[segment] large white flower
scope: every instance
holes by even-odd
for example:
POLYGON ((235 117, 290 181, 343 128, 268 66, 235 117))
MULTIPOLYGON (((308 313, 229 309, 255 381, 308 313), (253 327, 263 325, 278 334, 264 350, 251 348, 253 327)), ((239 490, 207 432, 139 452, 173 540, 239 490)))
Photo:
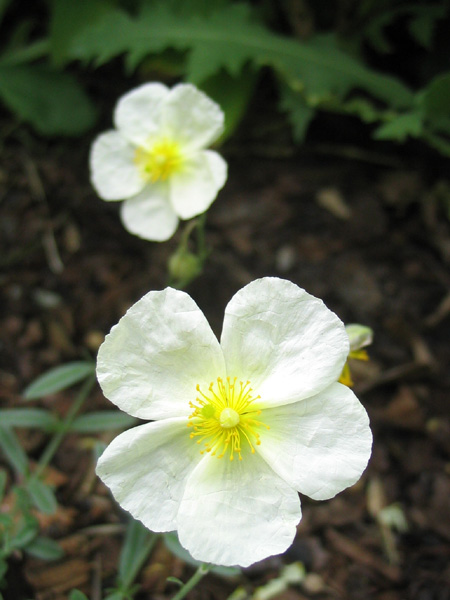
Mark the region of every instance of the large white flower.
POLYGON ((90 157, 91 180, 99 196, 106 201, 125 200, 121 208, 121 218, 127 230, 145 239, 159 241, 169 239, 176 229, 179 219, 189 219, 205 211, 211 204, 226 181, 227 164, 218 153, 205 149, 218 138, 223 129, 224 115, 218 105, 191 84, 180 84, 170 89, 159 83, 147 83, 124 95, 117 104, 114 115, 115 130, 111 130, 99 135, 93 144, 90 157))
POLYGON ((98 353, 97 375, 105 395, 128 414, 154 421, 124 432, 109 445, 98 462, 97 472, 121 505, 150 529, 159 532, 177 530, 181 544, 198 560, 221 565, 249 565, 268 556, 284 552, 293 541, 301 515, 298 490, 315 499, 329 499, 358 480, 370 457, 372 439, 367 414, 351 390, 336 382, 348 355, 349 343, 343 323, 323 303, 289 281, 265 277, 248 284, 232 298, 226 309, 220 344, 195 302, 186 293, 169 288, 148 293, 131 308, 106 338, 98 353))

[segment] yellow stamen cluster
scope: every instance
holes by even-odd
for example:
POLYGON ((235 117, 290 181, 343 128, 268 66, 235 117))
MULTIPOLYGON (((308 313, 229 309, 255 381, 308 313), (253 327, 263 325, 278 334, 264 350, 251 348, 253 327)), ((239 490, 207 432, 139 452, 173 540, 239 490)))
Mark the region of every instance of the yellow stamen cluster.
POLYGON ((250 406, 261 397, 259 396, 253 397, 250 382, 237 382, 237 378, 224 380, 218 376, 216 382, 211 382, 208 389, 205 393, 201 391, 199 383, 196 387, 198 394, 196 401, 188 403, 194 412, 189 416, 188 427, 194 428, 190 435, 191 439, 197 438, 197 444, 204 446, 200 453, 209 452, 218 458, 222 458, 228 452, 231 462, 236 454, 242 461, 242 453, 241 440, 245 441, 251 452, 255 452, 255 446, 260 444, 260 436, 257 430, 261 427, 270 428, 257 418, 262 411, 250 406))
POLYGON ((166 138, 161 138, 154 142, 147 148, 140 147, 136 149, 134 159, 135 163, 138 167, 143 177, 150 182, 163 181, 167 180, 173 173, 180 170, 183 162, 183 158, 178 143, 166 138))

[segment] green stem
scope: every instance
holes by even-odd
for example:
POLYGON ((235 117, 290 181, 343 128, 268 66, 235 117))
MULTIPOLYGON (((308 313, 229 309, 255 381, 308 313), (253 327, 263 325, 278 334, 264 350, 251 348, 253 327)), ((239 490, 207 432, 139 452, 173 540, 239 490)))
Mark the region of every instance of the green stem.
POLYGON ((200 566, 190 579, 186 582, 172 599, 173 600, 182 600, 212 568, 212 565, 205 563, 200 566))
POLYGON ((206 245, 205 235, 206 217, 206 212, 202 213, 197 220, 197 249, 198 255, 202 262, 203 263, 207 257, 208 251, 206 245))
POLYGON ((54 435, 43 452, 40 459, 37 467, 30 479, 37 479, 41 476, 53 457, 63 439, 70 427, 76 415, 91 391, 96 377, 93 375, 86 379, 68 412, 59 429, 54 435))

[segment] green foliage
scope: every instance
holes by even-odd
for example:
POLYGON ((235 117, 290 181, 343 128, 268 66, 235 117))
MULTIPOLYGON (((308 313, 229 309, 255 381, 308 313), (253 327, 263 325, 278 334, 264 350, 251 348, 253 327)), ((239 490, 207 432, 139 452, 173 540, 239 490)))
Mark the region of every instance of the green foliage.
POLYGON ((111 410, 109 411, 98 411, 84 414, 74 419, 70 427, 71 431, 79 433, 91 433, 105 431, 123 430, 137 424, 138 420, 125 413, 120 412, 116 410, 111 410))
POLYGON ((403 142, 408 137, 422 138, 444 155, 450 156, 450 71, 436 77, 422 90, 418 91, 415 96, 413 107, 410 111, 388 114, 384 118, 384 123, 376 129, 374 135, 376 139, 393 140, 403 142))
MULTIPOLYGON (((49 44, 45 38, 35 41, 29 41, 29 31, 32 25, 24 16, 24 21, 18 23, 16 31, 8 32, 9 38, 3 40, 3 47, 0 53, 0 100, 20 119, 31 124, 40 133, 46 135, 79 135, 92 126, 96 116, 95 108, 82 88, 71 74, 59 71, 54 68, 44 60, 49 50, 49 44)), ((3 0, 0 4, 0 25, 7 12, 10 2, 3 0)))
MULTIPOLYGON (((8 513, 0 513, 0 584, 4 578, 8 569, 7 560, 10 555, 17 551, 23 551, 45 560, 56 560, 64 554, 58 544, 48 538, 39 535, 39 527, 38 522, 32 512, 33 502, 26 484, 12 488, 11 501, 12 507, 8 513)), ((0 502, 3 498, 3 489, 0 499, 0 502)), ((4 471, 1 479, 5 477, 4 471)))
POLYGON ((53 394, 63 390, 85 379, 95 371, 95 364, 87 361, 75 361, 51 370, 39 377, 24 390, 24 398, 27 400, 33 400, 41 398, 47 395, 53 394))
POLYGON ((88 598, 85 594, 78 590, 72 590, 69 595, 68 598, 68 600, 88 600, 88 598))
POLYGON ((46 514, 53 514, 57 508, 57 501, 51 488, 41 480, 40 480, 32 476, 28 481, 26 489, 34 506, 40 511, 46 514))
MULTIPOLYGON (((431 4, 419 0, 411 4, 388 0, 365 0, 356 6, 353 18, 354 37, 343 41, 352 52, 343 51, 343 42, 333 33, 312 35, 308 41, 301 41, 273 32, 263 21, 259 7, 245 0, 185 0, 181 3, 175 0, 78 0, 49 0, 48 36, 30 43, 26 21, 11 35, 0 59, 0 97, 11 110, 45 134, 79 134, 91 125, 95 117, 92 105, 73 77, 61 70, 74 61, 86 68, 96 68, 120 57, 128 73, 138 72, 143 80, 156 75, 183 78, 196 84, 223 106, 226 114, 226 128, 222 140, 231 135, 239 123, 254 92, 260 70, 265 67, 272 70, 279 85, 280 108, 287 113, 296 140, 301 142, 305 137, 309 124, 318 110, 352 114, 367 122, 378 125, 374 130, 374 138, 402 142, 411 137, 422 139, 448 154, 447 123, 439 123, 426 107, 427 103, 395 77, 376 72, 362 61, 363 42, 369 42, 378 52, 385 53, 393 50, 386 32, 390 25, 401 22, 419 46, 431 49, 436 23, 448 15, 448 2, 439 0, 431 4)), ((0 2, 0 18, 7 12, 10 2, 0 2)))
POLYGON ((0 409, 0 421, 3 427, 11 428, 12 427, 33 427, 42 429, 47 431, 56 429, 59 422, 56 416, 46 409, 34 408, 21 408, 17 409, 0 409))
POLYGON ((0 425, 0 447, 6 457, 15 470, 23 476, 27 475, 28 469, 28 459, 25 452, 22 448, 18 439, 14 432, 10 429, 0 425))
POLYGON ((292 89, 303 92, 311 103, 334 94, 343 96, 355 87, 360 87, 381 100, 396 106, 406 106, 410 104, 412 96, 409 90, 393 77, 384 76, 369 69, 357 60, 340 50, 334 36, 316 36, 306 44, 273 33, 257 20, 255 12, 245 3, 229 3, 205 15, 201 15, 189 9, 191 2, 183 2, 183 15, 175 14, 173 6, 161 0, 142 2, 140 12, 135 17, 117 8, 98 18, 94 24, 73 34, 72 40, 67 42, 67 55, 71 58, 102 64, 121 54, 125 54, 125 61, 129 70, 134 70, 149 53, 158 53, 169 47, 186 53, 186 78, 198 85, 222 69, 235 78, 249 62, 255 69, 264 66, 271 66, 281 79, 292 89))
POLYGON ((366 16, 366 25, 362 27, 358 35, 359 39, 364 39, 371 43, 378 52, 385 53, 389 53, 393 51, 392 45, 389 41, 386 35, 386 28, 394 23, 399 19, 406 19, 409 33, 416 41, 417 43, 425 48, 430 49, 436 22, 445 16, 447 8, 444 3, 429 3, 423 4, 417 2, 415 3, 406 3, 395 6, 388 2, 384 9, 377 6, 374 10, 374 15, 370 19, 370 14, 366 16))
POLYGON ((94 118, 93 107, 82 90, 73 77, 66 73, 58 72, 46 65, 16 65, 2 64, 0 58, 0 95, 5 105, 24 121, 32 123, 38 133, 49 135, 79 135, 92 125, 94 118))
POLYGON ((138 591, 140 587, 133 583, 139 572, 148 558, 158 538, 158 536, 149 530, 140 522, 131 518, 128 523, 124 541, 121 552, 118 569, 118 574, 116 586, 110 590, 105 600, 131 600, 138 591))
MULTIPOLYGON (((178 539, 176 532, 164 533, 163 536, 164 542, 169 550, 176 556, 188 564, 196 568, 200 567, 202 563, 194 559, 185 548, 182 547, 178 539)), ((241 569, 237 567, 233 567, 211 566, 211 572, 224 577, 235 577, 241 575, 241 569)))

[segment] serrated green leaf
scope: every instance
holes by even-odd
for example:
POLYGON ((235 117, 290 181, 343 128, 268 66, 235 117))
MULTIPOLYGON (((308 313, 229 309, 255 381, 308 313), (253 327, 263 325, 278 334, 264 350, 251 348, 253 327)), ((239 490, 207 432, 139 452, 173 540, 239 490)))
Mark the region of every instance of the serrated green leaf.
MULTIPOLYGON (((194 559, 186 549, 182 547, 175 532, 172 532, 163 534, 164 543, 171 552, 186 563, 196 568, 197 568, 204 564, 194 559)), ((211 572, 226 577, 235 577, 241 575, 241 570, 237 567, 232 567, 212 566, 211 572)))
POLYGON ((118 429, 126 429, 138 423, 138 419, 124 413, 112 410, 110 411, 101 411, 84 414, 74 419, 70 427, 70 430, 78 433, 91 433, 103 431, 108 431, 118 429))
POLYGON ((68 600, 89 600, 87 596, 85 594, 78 590, 72 590, 69 595, 68 600))
POLYGON ((423 132, 423 117, 421 113, 417 111, 399 115, 388 122, 383 124, 374 131, 373 138, 380 140, 393 140, 403 142, 409 137, 420 137, 423 132))
POLYGON ((300 93, 294 91, 286 85, 282 85, 280 88, 280 108, 288 113, 288 117, 293 129, 293 137, 296 142, 299 143, 303 142, 308 127, 315 114, 315 110, 311 106, 307 105, 304 99, 300 93))
POLYGON ((33 427, 49 430, 54 429, 59 421, 59 419, 48 410, 35 408, 23 408, 19 409, 0 409, 0 423, 5 427, 20 427, 24 428, 33 427))
POLYGON ((355 87, 363 89, 382 101, 397 107, 409 107, 413 100, 412 92, 395 78, 377 73, 339 49, 335 38, 331 36, 318 36, 305 43, 272 33, 257 21, 249 5, 245 4, 230 4, 213 11, 207 16, 186 12, 182 18, 171 11, 170 4, 157 0, 143 4, 140 14, 135 18, 120 10, 111 11, 95 25, 76 36, 69 51, 73 59, 94 60, 96 64, 101 64, 120 54, 125 54, 128 67, 133 70, 144 57, 151 53, 157 53, 170 47, 187 52, 187 79, 198 84, 225 68, 232 76, 237 76, 249 61, 257 68, 270 65, 293 90, 302 90, 309 99, 322 99, 334 94, 342 97, 355 87))
POLYGON ((67 62, 69 58, 67 51, 70 47, 71 41, 78 32, 93 25, 99 19, 107 14, 113 8, 116 3, 112 0, 77 0, 77 3, 72 0, 54 0, 52 4, 52 9, 50 17, 50 45, 53 62, 56 65, 61 65, 67 62))
POLYGON ((76 361, 53 369, 42 375, 29 385, 24 391, 24 398, 27 400, 32 400, 61 391, 85 379, 95 371, 95 367, 94 363, 83 361, 76 361))
POLYGON ((20 65, 14 66, 0 63, 0 97, 4 104, 20 118, 31 124, 38 133, 49 135, 78 135, 84 132, 93 125, 96 115, 95 109, 89 99, 73 77, 67 73, 58 72, 44 65, 20 65))
POLYGON ((48 514, 52 514, 56 511, 58 504, 52 489, 45 483, 38 479, 30 478, 27 484, 27 489, 34 506, 43 513, 48 514))
POLYGON ((32 555, 37 558, 49 561, 57 560, 63 556, 64 552, 59 544, 53 540, 49 538, 41 536, 38 536, 29 544, 25 548, 27 553, 32 555))
POLYGON ((26 454, 21 446, 15 433, 10 429, 0 425, 0 447, 12 466, 22 475, 26 475, 28 468, 28 459, 26 454))

